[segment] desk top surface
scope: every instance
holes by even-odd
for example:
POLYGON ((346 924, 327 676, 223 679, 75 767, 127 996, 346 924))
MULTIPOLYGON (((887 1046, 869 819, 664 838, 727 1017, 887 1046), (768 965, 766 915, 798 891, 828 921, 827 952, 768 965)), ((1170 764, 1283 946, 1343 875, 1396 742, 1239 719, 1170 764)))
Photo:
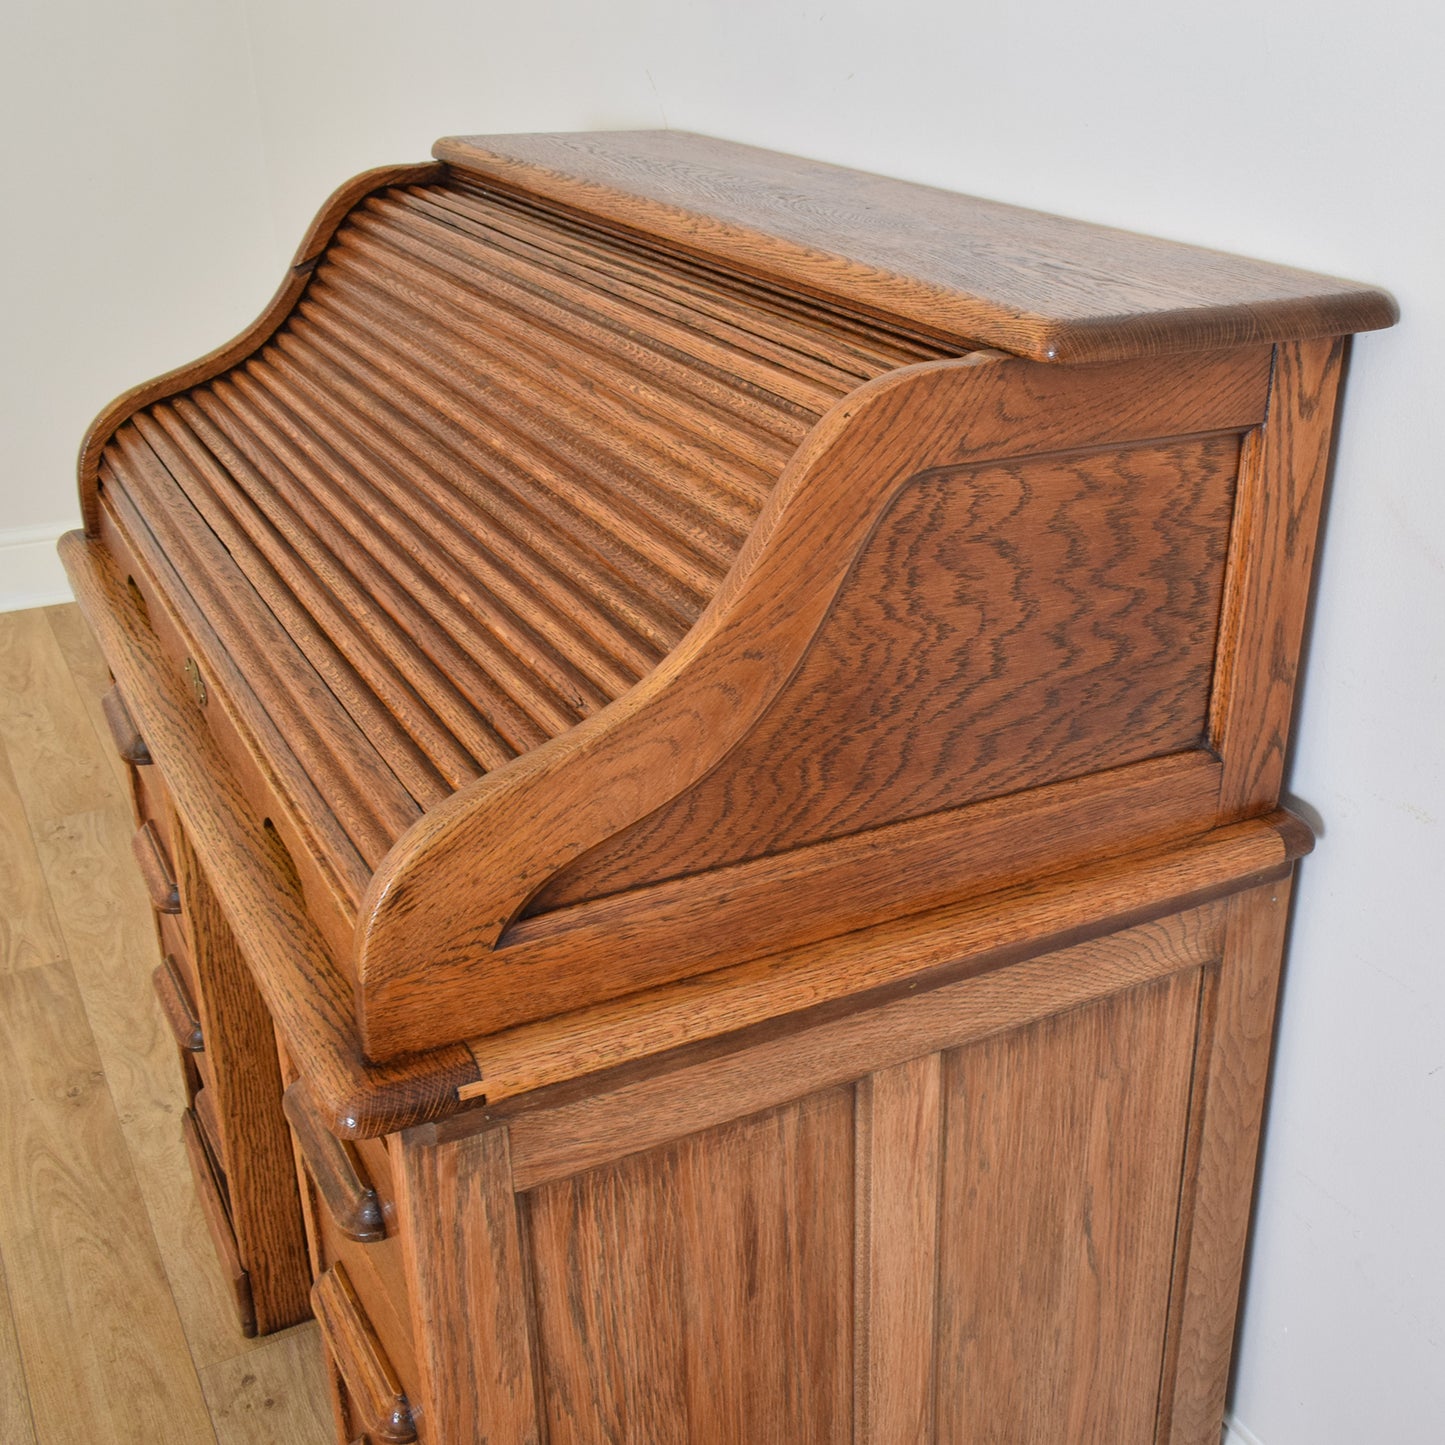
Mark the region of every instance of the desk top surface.
POLYGON ((1392 325, 1398 313, 1390 294, 1374 287, 683 132, 631 131, 443 138, 434 149, 436 158, 719 261, 942 334, 1049 362, 1105 361, 1165 352, 1349 333, 1392 325))

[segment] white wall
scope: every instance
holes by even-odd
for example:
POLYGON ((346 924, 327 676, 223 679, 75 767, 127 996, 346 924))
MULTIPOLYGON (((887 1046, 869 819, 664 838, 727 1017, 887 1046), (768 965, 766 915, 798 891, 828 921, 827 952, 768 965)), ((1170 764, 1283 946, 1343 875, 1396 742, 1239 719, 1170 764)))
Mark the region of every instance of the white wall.
POLYGON ((235 8, 218 0, 134 0, 120 7, 97 0, 8 0, 0 9, 0 171, 4 222, 0 237, 0 605, 20 606, 68 595, 54 552, 54 536, 78 522, 73 463, 82 433, 103 404, 128 386, 208 350, 255 315, 278 280, 256 135, 254 91, 245 31, 235 8))
POLYGON ((21 211, 22 316, 37 334, 4 362, 7 399, 16 378, 30 387, 0 454, 0 530, 70 514, 69 457, 88 413, 112 390, 217 340, 255 311, 318 202, 345 175, 381 161, 421 158, 439 133, 671 124, 1385 284, 1401 299, 1402 326, 1359 342, 1347 401, 1292 788, 1326 820, 1321 848, 1302 870, 1233 1411, 1263 1445, 1438 1445, 1445 1432, 1445 972, 1435 892, 1445 874, 1440 718, 1445 715, 1445 503, 1438 477, 1445 312, 1445 106, 1437 75, 1445 28, 1434 0, 1359 9, 1340 0, 1227 0, 1207 6, 1125 0, 968 3, 946 0, 692 0, 537 0, 528 6, 411 0, 238 0, 233 7, 159 0, 116 14, 97 1, 34 12, 45 47, 22 67, 18 119, 49 109, 42 141, 31 146, 21 211), (254 98, 233 20, 249 30, 254 98))

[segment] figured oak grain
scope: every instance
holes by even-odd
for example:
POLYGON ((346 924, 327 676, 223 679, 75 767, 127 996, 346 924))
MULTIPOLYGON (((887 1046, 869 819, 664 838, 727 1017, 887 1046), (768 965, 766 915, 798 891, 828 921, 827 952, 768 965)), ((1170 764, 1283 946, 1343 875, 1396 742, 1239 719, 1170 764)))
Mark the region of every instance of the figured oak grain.
POLYGON ((945 1068, 944 1172, 941 1190, 936 1357, 937 1442, 1066 1440, 1081 1445, 1150 1445, 1153 1435, 1200 986, 1199 971, 1190 970, 951 1054, 945 1068))
POLYGON ((932 334, 963 337, 1045 361, 1076 362, 1366 330, 1391 325, 1399 313, 1387 292, 1350 282, 1036 212, 686 132, 653 130, 557 135, 456 136, 439 140, 432 153, 459 171, 574 208, 621 227, 657 236, 734 268, 814 294, 836 296, 877 316, 901 320, 932 334))

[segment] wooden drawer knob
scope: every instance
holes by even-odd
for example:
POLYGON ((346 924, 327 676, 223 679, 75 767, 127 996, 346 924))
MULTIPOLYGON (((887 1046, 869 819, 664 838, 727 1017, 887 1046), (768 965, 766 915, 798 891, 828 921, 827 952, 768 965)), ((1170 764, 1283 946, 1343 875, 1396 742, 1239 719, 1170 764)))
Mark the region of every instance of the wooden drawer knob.
POLYGON ((146 820, 137 831, 132 841, 133 852, 147 889, 153 908, 159 913, 177 915, 181 910, 179 891, 171 866, 158 832, 153 822, 146 820))
POLYGON ((137 767, 151 765, 153 761, 146 744, 117 687, 113 686, 102 696, 102 709, 108 728, 117 751, 123 760, 137 767))
POLYGON ((180 1047, 190 1053, 199 1053, 205 1048, 202 1027, 184 984, 176 960, 168 953, 152 974, 153 985, 163 1011, 180 1047))
POLYGON ((330 1354, 369 1436, 388 1445, 407 1445, 417 1439, 410 1404, 394 1369, 360 1303, 343 1265, 338 1262, 324 1272, 310 1291, 313 1310, 330 1354))
POLYGON ((341 1234, 358 1243, 378 1242, 386 1237, 381 1201, 354 1152, 344 1141, 337 1138, 318 1120, 303 1081, 297 1080, 284 1091, 283 1109, 296 1137, 298 1147, 323 1202, 341 1234))

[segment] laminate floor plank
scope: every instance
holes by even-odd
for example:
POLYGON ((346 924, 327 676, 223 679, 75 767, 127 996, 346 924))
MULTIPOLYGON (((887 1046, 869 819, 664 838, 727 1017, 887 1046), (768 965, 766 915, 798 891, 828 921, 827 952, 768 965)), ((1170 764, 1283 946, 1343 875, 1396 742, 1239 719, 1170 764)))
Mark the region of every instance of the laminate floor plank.
POLYGON ((179 1123, 185 1097, 176 1048, 153 991, 149 976, 160 960, 150 908, 127 844, 133 827, 128 809, 113 805, 53 821, 41 827, 37 845, 59 915, 67 949, 115 1103, 147 1215, 156 1238, 192 1356, 199 1368, 245 1353, 259 1343, 242 1338, 191 1177, 179 1123))
POLYGON ((0 974, 11 974, 29 967, 57 962, 64 954, 61 934, 31 834, 29 823, 4 744, 0 739, 0 974))
POLYGON ((61 962, 0 978, 0 1038, 10 1067, 0 1071, 0 1240, 37 1438, 44 1445, 171 1439, 199 1445, 213 1438, 206 1405, 145 1210, 105 1076, 69 964, 61 962))
POLYGON ((200 1374, 219 1445, 325 1445, 333 1436, 318 1328, 310 1323, 267 1337, 244 1356, 208 1366, 200 1374))
POLYGON ((32 826, 85 811, 115 796, 115 772, 102 752, 67 663, 43 608, 0 614, 0 739, 5 743, 19 793, 32 826))
POLYGON ((0 1260, 0 1440, 9 1445, 35 1445, 35 1436, 23 1365, 14 1324, 3 1260, 0 1260))
POLYGON ((48 625, 70 673, 86 715, 99 739, 106 760, 116 779, 118 797, 127 799, 129 791, 128 767, 114 747, 101 708, 101 699, 111 685, 111 675, 87 622, 74 603, 42 609, 48 625))
POLYGON ((98 703, 109 676, 78 609, 68 606, 0 616, 0 1045, 7 1053, 0 1079, 0 1445, 72 1445, 143 1440, 189 1445, 323 1445, 332 1438, 319 1342, 313 1326, 250 1342, 239 1335, 184 1156, 178 1121, 183 1095, 176 1054, 151 992, 149 974, 158 957, 149 907, 129 858, 130 815, 125 770, 114 754, 98 703))

